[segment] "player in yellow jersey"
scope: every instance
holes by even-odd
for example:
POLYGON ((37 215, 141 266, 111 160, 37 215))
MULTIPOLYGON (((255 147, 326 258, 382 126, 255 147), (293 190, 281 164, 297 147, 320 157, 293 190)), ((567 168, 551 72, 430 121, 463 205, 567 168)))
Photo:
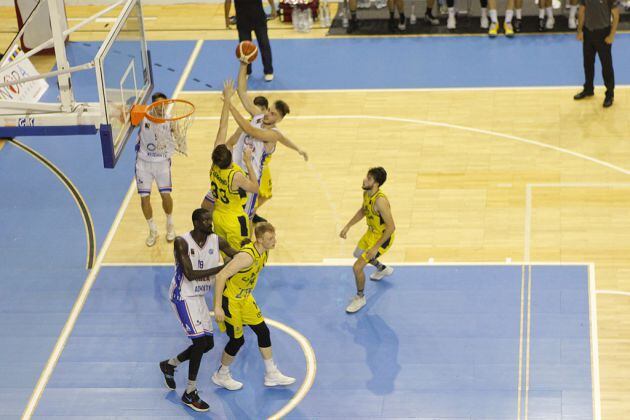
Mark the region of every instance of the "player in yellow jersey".
POLYGON ((353 267, 357 290, 357 294, 353 298, 345 310, 349 313, 354 313, 361 309, 366 303, 364 292, 365 282, 364 268, 368 263, 378 268, 369 278, 376 281, 393 273, 393 268, 385 266, 376 259, 389 250, 394 240, 395 226, 388 199, 380 189, 387 179, 387 174, 384 168, 376 167, 369 170, 366 177, 363 181, 362 187, 364 191, 363 196, 363 203, 361 207, 341 231, 340 237, 346 239, 347 233, 351 227, 365 217, 368 229, 359 242, 355 250, 354 255, 357 259, 353 267))
POLYGON ((264 379, 265 386, 289 385, 295 382, 295 379, 284 375, 280 372, 274 363, 269 329, 252 294, 257 283, 259 274, 267 260, 269 250, 275 247, 276 241, 274 228, 269 222, 258 223, 255 229, 255 242, 244 245, 228 264, 216 276, 215 284, 214 307, 215 318, 221 330, 226 331, 229 338, 222 355, 220 368, 213 374, 212 379, 214 383, 229 390, 238 390, 244 385, 231 377, 229 368, 242 345, 244 345, 243 326, 247 325, 253 330, 257 337, 259 349, 263 359, 266 373, 264 379))
MULTIPOLYGON (((229 114, 229 99, 226 99, 223 106, 219 128, 215 142, 215 147, 212 154, 212 165, 210 171, 210 190, 203 200, 202 207, 213 211, 212 215, 215 233, 226 239, 229 245, 236 249, 240 249, 243 240, 251 237, 249 218, 243 208, 242 201, 245 196, 246 192, 257 193, 259 189, 258 183, 253 170, 251 159, 251 151, 248 147, 244 151, 246 165, 248 166, 248 175, 236 164, 232 162, 232 153, 225 144, 229 114)), ((234 93, 232 81, 227 80, 224 85, 224 98, 230 98, 234 93)))

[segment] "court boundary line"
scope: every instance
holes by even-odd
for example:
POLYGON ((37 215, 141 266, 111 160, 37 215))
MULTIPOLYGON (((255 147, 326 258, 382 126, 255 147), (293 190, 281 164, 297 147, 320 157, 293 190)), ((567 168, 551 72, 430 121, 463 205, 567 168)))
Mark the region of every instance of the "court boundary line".
POLYGON ((76 204, 82 217, 86 238, 86 269, 91 269, 94 263, 96 254, 96 239, 94 225, 92 216, 86 201, 78 189, 67 175, 41 153, 22 142, 15 139, 6 139, 3 143, 8 143, 24 152, 39 162, 57 177, 68 191, 76 204))
MULTIPOLYGON (((22 414, 22 419, 31 419, 42 395, 62 353, 99 272, 102 264, 110 245, 132 197, 135 182, 133 178, 130 185, 112 224, 98 254, 96 261, 89 273, 80 291, 63 328, 41 374, 22 414)), ((183 87, 190 73, 203 44, 203 40, 198 40, 192 52, 176 86, 172 97, 175 99, 183 87)))
MULTIPOLYGON (((447 261, 443 262, 387 262, 388 265, 397 266, 425 266, 429 267, 433 266, 437 267, 444 266, 460 266, 464 267, 469 266, 520 266, 527 265, 523 262, 482 262, 474 261, 468 262, 462 261, 460 262, 447 261)), ((269 262, 265 266, 292 267, 307 267, 311 266, 316 267, 346 267, 351 266, 355 259, 348 263, 308 262, 303 263, 283 262, 269 262)), ((173 267, 174 262, 137 263, 125 262, 102 262, 101 267, 145 267, 156 266, 173 267)), ((528 263, 533 266, 586 266, 594 263, 588 262, 574 262, 552 261, 535 261, 528 263)))
MULTIPOLYGON (((366 92, 383 93, 395 93, 450 92, 499 91, 552 90, 574 90, 579 89, 582 85, 543 86, 538 85, 536 86, 504 86, 456 87, 438 87, 416 88, 377 88, 371 89, 367 88, 347 89, 298 89, 274 90, 266 89, 256 90, 247 90, 251 93, 281 94, 290 93, 362 93, 366 92)), ((205 94, 216 95, 222 94, 221 89, 217 90, 185 90, 180 93, 183 95, 201 95, 205 94)), ((630 88, 630 84, 623 84, 621 85, 616 85, 614 89, 620 89, 624 90, 630 88)), ((605 85, 595 85, 595 88, 605 88, 605 85)))

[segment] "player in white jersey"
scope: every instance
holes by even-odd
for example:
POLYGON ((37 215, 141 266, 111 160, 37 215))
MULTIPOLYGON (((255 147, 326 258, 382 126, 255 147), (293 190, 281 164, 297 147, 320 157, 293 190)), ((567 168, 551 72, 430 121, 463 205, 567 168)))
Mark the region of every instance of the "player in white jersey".
MULTIPOLYGON (((233 161, 242 168, 246 167, 242 159, 244 147, 252 147, 252 162, 259 184, 265 161, 275 150, 277 141, 301 154, 306 161, 308 157, 305 152, 283 135, 276 126, 290 111, 288 104, 281 100, 277 100, 270 106, 266 112, 262 113, 247 92, 247 64, 241 62, 239 71, 237 92, 242 103, 247 112, 253 117, 250 121, 243 117, 234 105, 230 103, 230 110, 240 129, 230 138, 226 144, 233 151, 233 161)), ((249 194, 245 209, 250 218, 253 218, 256 206, 257 194, 249 194)))
MULTIPOLYGON (((153 212, 150 201, 150 195, 153 183, 155 181, 162 199, 162 207, 166 215, 167 223, 166 241, 171 242, 175 239, 175 230, 172 215, 173 209, 171 171, 171 157, 174 151, 174 140, 171 132, 170 123, 155 123, 146 118, 141 123, 136 150, 137 154, 136 158, 135 171, 137 190, 141 198, 141 207, 149 228, 149 234, 145 242, 148 247, 155 245, 158 237, 158 230, 153 218, 153 212)), ((163 93, 155 93, 152 97, 153 102, 168 99, 163 93)))
POLYGON ((175 357, 160 362, 160 368, 168 388, 174 390, 176 386, 174 379, 175 367, 184 361, 189 360, 188 383, 181 400, 195 411, 207 411, 210 407, 199 396, 196 387, 196 379, 203 354, 214 347, 212 323, 204 295, 214 288, 215 275, 224 267, 220 263, 219 250, 230 258, 238 253, 223 239, 212 232, 212 214, 204 209, 196 209, 192 215, 194 230, 176 238, 174 246, 175 272, 169 291, 170 302, 179 320, 187 335, 192 341, 192 345, 175 357))

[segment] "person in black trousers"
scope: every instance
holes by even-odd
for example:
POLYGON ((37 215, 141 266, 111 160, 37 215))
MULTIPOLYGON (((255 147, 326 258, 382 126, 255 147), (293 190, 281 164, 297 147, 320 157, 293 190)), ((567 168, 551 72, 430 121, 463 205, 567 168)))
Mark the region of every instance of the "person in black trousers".
MULTIPOLYGON (((236 20, 236 24, 240 42, 247 40, 252 41, 252 31, 255 33, 262 59, 265 81, 269 82, 273 80, 274 76, 274 72, 272 62, 272 55, 270 43, 268 36, 267 19, 261 0, 235 0, 236 20)), ((225 0, 224 7, 226 28, 230 28, 229 14, 231 6, 231 0, 225 0)), ((268 0, 270 6, 272 11, 271 18, 275 19, 277 15, 276 8, 273 0, 268 0)), ((251 65, 248 65, 247 74, 251 74, 251 65)))
POLYGON ((606 88, 606 96, 603 104, 605 108, 612 106, 614 99, 614 74, 612 58, 612 47, 619 19, 619 0, 580 0, 580 5, 578 17, 577 39, 583 42, 583 62, 585 77, 584 89, 574 96, 574 100, 580 100, 594 95, 594 66, 596 52, 600 59, 604 81, 606 88))

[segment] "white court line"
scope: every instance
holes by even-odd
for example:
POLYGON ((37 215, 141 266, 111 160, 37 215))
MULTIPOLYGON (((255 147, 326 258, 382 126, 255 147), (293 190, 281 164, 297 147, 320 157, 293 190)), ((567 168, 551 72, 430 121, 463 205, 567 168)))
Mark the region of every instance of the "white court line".
POLYGON ((517 398, 517 420, 521 420, 521 407, 522 401, 521 397, 522 393, 522 372, 523 350, 523 343, 524 321, 524 302, 525 280, 525 272, 526 266, 523 264, 521 267, 521 283, 520 306, 519 342, 518 371, 518 382, 517 389, 518 393, 517 398))
POLYGON ((630 292, 614 290, 607 290, 601 289, 603 290, 596 290, 595 292, 598 294, 604 294, 615 295, 626 296, 630 297, 630 292))
MULTIPOLYGON (((33 415, 35 409, 61 355, 74 326, 100 270, 105 256, 131 199, 134 189, 135 182, 132 180, 129 188, 97 256, 96 262, 90 271, 73 306, 66 322, 50 356, 42 372, 34 390, 28 402, 22 415, 22 419, 30 419, 33 415)), ((173 98, 176 98, 183 86, 201 49, 204 40, 199 40, 190 56, 186 66, 178 83, 173 94, 173 98)))
POLYGON ((589 307, 591 343, 591 360, 592 382, 593 404, 593 414, 594 420, 601 420, 601 401, 600 382, 599 359, 598 332, 597 309, 596 284, 595 264, 591 263, 589 265, 589 307))
MULTIPOLYGON (((430 88, 410 88, 372 89, 319 89, 271 90, 247 90, 251 93, 281 94, 288 93, 339 93, 368 92, 383 93, 426 92, 463 92, 486 91, 499 91, 554 90, 573 90, 580 89, 582 86, 520 86, 514 87, 507 86, 503 87, 452 87, 430 88)), ((194 95, 211 94, 216 95, 221 94, 221 90, 192 90, 188 91, 181 91, 182 95, 194 95)), ((630 85, 616 85, 614 89, 629 89, 630 85)), ((603 85, 596 85, 596 88, 603 88, 603 85)))
MULTIPOLYGON (((398 266, 521 266, 526 263, 515 261, 507 263, 505 261, 487 262, 470 262, 463 261, 459 262, 388 262, 387 265, 398 266)), ((266 266, 298 266, 307 267, 311 266, 315 267, 326 266, 341 266, 345 267, 353 264, 355 260, 353 259, 345 263, 331 262, 279 263, 271 262, 266 264, 266 266)), ((129 267, 174 266, 174 262, 137 263, 121 262, 105 262, 100 265, 106 267, 129 267)), ((592 263, 586 262, 552 262, 547 261, 543 262, 530 262, 529 265, 536 266, 585 266, 592 263)))

